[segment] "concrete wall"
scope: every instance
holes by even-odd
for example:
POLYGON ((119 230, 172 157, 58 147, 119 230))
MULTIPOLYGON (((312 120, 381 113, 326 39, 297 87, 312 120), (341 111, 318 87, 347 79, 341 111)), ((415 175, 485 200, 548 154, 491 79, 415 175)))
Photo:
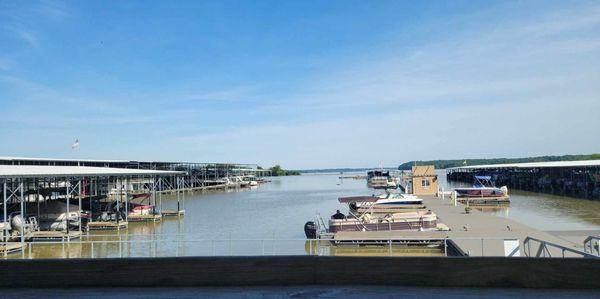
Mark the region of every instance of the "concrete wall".
POLYGON ((158 287, 210 286, 282 285, 374 285, 462 287, 511 287, 534 288, 600 288, 600 259, 553 259, 507 258, 419 257, 410 258, 378 257, 327 257, 305 256, 277 256, 273 257, 201 257, 155 258, 93 259, 15 260, 0 261, 0 287, 158 287))

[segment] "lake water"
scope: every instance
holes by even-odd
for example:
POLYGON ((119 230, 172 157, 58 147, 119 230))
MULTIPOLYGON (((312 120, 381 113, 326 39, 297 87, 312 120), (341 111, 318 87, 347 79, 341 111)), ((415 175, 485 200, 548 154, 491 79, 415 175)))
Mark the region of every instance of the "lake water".
MULTIPOLYGON (((381 192, 367 188, 365 180, 339 179, 340 174, 307 174, 299 176, 269 178, 273 181, 257 188, 197 193, 187 193, 185 204, 186 216, 179 218, 166 218, 160 223, 130 223, 129 228, 123 231, 89 232, 96 237, 88 237, 83 240, 96 240, 93 250, 91 244, 72 244, 68 246, 44 244, 32 246, 32 257, 140 256, 208 255, 217 254, 227 255, 268 254, 304 254, 313 244, 306 243, 303 228, 306 221, 313 220, 318 212, 326 219, 338 209, 346 211, 345 207, 338 203, 337 198, 342 196, 367 195, 381 192), (119 246, 118 240, 130 241, 119 246)), ((583 230, 600 229, 600 202, 510 190, 511 199, 510 207, 489 212, 502 217, 508 217, 541 230, 583 230)), ((175 209, 176 198, 163 196, 163 209, 175 209)), ((455 185, 446 183, 444 172, 439 171, 440 185, 448 190, 455 185)), ((373 254, 378 254, 376 248, 373 254)))

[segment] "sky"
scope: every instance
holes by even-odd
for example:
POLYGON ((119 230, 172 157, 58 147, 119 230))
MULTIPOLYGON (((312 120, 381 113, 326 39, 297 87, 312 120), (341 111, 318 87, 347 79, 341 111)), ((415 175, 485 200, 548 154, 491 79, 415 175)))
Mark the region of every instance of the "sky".
POLYGON ((515 157, 600 153, 600 1, 132 1, 0 1, 0 156, 256 163, 266 167, 278 164, 291 169, 394 166, 412 160, 515 157), (70 147, 77 138, 81 146, 75 150, 70 147))

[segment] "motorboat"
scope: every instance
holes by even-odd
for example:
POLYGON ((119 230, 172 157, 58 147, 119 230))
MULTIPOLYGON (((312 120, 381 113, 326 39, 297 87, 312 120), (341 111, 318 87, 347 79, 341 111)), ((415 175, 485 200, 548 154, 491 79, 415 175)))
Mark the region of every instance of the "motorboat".
POLYGON ((243 177, 243 181, 247 182, 249 187, 255 187, 259 185, 258 180, 255 176, 248 175, 250 176, 245 176, 243 177))
POLYGON ((405 211, 410 209, 414 210, 426 208, 422 199, 410 194, 403 194, 387 192, 388 193, 377 196, 356 196, 339 198, 340 202, 348 204, 351 211, 356 212, 389 213, 396 211, 405 211))
POLYGON ((137 216, 150 215, 154 214, 154 205, 145 204, 131 203, 129 205, 129 215, 132 216, 137 216))
POLYGON ((437 230, 437 215, 431 211, 421 210, 419 211, 401 212, 389 214, 382 216, 377 216, 371 213, 364 213, 358 217, 348 217, 341 219, 329 219, 329 232, 334 233, 342 231, 381 231, 404 230, 422 231, 425 230, 437 230))
POLYGON ((456 199, 460 202, 472 204, 480 204, 484 205, 506 203, 510 202, 508 193, 508 189, 505 185, 499 188, 494 186, 494 183, 491 176, 476 175, 474 178, 474 182, 473 187, 463 187, 455 188, 456 195, 456 199))
POLYGON ((46 230, 63 231, 67 230, 67 224, 71 228, 78 228, 82 217, 83 216, 77 205, 74 205, 58 201, 52 201, 44 205, 40 205, 40 212, 37 220, 41 229, 46 230), (67 214, 67 204, 69 211, 67 214))
POLYGON ((397 183, 395 179, 391 176, 390 171, 380 170, 372 170, 367 172, 367 183, 370 188, 379 189, 386 189, 390 188, 394 189, 397 188, 397 183))
POLYGON ((318 215, 316 221, 310 221, 305 224, 304 228, 307 238, 319 238, 324 235, 333 235, 339 232, 350 231, 413 231, 438 230, 437 219, 437 215, 423 206, 418 204, 411 204, 422 202, 417 198, 411 196, 394 198, 390 198, 375 196, 355 196, 351 197, 342 197, 338 199, 340 203, 344 203, 349 205, 349 212, 346 216, 338 210, 331 218, 326 226, 324 220, 318 215), (413 208, 404 210, 400 209, 396 210, 387 208, 390 206, 404 206, 413 208), (384 203, 377 205, 373 204, 379 201, 382 202, 394 202, 398 203, 394 205, 388 205, 384 203), (355 208, 358 203, 361 203, 362 207, 355 208), (386 209, 379 211, 377 207, 382 207, 386 209))

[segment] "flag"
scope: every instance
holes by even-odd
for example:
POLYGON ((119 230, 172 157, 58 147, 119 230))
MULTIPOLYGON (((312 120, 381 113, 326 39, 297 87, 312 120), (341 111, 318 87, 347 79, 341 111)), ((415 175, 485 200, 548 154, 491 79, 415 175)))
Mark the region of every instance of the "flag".
POLYGON ((75 149, 78 149, 80 144, 78 139, 74 140, 76 141, 71 145, 71 147, 73 150, 75 149))

